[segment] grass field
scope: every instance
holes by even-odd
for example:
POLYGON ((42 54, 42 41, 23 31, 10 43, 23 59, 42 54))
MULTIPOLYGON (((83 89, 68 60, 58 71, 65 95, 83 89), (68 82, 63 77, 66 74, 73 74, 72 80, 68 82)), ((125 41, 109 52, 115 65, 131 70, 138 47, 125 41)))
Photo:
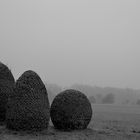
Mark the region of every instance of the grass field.
POLYGON ((140 106, 131 106, 111 105, 107 105, 93 104, 93 116, 87 130, 81 131, 65 132, 61 132, 57 130, 56 130, 51 126, 50 126, 48 131, 46 130, 42 132, 33 134, 22 132, 12 132, 4 128, 1 128, 1 139, 4 140, 21 140, 19 139, 26 140, 76 140, 140 140, 140 106))
POLYGON ((112 135, 116 137, 119 136, 126 137, 126 139, 140 139, 140 106, 131 106, 113 105, 95 105, 97 104, 93 105, 93 117, 91 122, 90 123, 89 127, 100 132, 100 130, 102 134, 107 133, 108 135, 112 135))

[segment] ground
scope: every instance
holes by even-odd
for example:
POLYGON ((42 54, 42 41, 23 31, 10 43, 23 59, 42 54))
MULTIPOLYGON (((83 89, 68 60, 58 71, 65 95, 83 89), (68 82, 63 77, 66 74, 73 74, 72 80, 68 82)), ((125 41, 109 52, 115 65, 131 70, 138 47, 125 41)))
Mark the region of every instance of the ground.
POLYGON ((59 131, 54 129, 51 123, 48 130, 49 131, 45 130, 39 133, 21 132, 10 131, 5 128, 3 125, 0 129, 1 134, 0 140, 140 140, 140 106, 130 106, 110 105, 97 105, 93 104, 93 116, 91 121, 88 127, 88 129, 82 131, 64 132, 59 131))

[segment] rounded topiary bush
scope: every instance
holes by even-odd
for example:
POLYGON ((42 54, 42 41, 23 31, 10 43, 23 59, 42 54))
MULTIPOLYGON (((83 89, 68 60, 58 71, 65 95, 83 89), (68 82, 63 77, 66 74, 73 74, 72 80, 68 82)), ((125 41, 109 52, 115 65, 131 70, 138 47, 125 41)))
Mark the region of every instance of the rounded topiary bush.
POLYGON ((14 76, 12 74, 9 68, 4 64, 0 62, 0 124, 1 124, 5 123, 6 109, 8 99, 11 94, 13 94, 13 90, 15 82, 14 76))
POLYGON ((10 129, 20 131, 18 130, 25 131, 40 131, 47 128, 49 123, 50 117, 50 108, 47 91, 45 87, 45 86, 40 78, 35 72, 31 71, 26 71, 26 72, 21 75, 21 76, 17 81, 15 87, 13 96, 11 96, 8 102, 6 117, 6 125, 8 129, 10 129))
POLYGON ((14 77, 13 77, 12 73, 8 67, 4 64, 0 62, 0 80, 8 80, 14 83, 15 81, 14 77))
POLYGON ((14 83, 10 81, 6 80, 0 80, 0 124, 1 124, 5 123, 6 115, 6 110, 8 99, 13 93, 14 85, 14 83))
POLYGON ((88 99, 84 94, 79 91, 71 89, 67 90, 66 90, 58 94, 54 99, 52 103, 50 113, 52 122, 53 122, 55 128, 62 130, 78 130, 87 128, 88 125, 91 119, 92 115, 92 110, 91 105, 88 99))

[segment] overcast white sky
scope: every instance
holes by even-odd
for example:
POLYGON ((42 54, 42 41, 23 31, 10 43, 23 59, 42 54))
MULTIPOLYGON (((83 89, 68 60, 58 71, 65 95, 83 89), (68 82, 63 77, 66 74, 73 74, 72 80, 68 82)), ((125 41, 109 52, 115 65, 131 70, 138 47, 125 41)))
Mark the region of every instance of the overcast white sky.
POLYGON ((11 68, 14 75, 17 79, 25 70, 31 69, 35 71, 40 75, 42 79, 49 83, 55 83, 62 86, 68 86, 75 83, 83 84, 87 84, 106 87, 105 86, 138 88, 140 89, 140 0, 0 0, 0 60, 6 64, 11 68))

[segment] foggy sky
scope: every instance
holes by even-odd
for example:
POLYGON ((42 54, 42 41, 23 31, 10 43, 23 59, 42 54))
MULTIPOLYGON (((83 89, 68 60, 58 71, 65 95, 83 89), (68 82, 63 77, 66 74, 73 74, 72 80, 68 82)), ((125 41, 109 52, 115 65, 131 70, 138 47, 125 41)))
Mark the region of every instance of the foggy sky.
POLYGON ((11 69, 16 79, 26 70, 31 69, 35 71, 40 75, 42 79, 49 83, 55 83, 62 86, 68 86, 75 83, 83 84, 87 84, 99 86, 106 86, 138 88, 140 89, 140 0, 119 0, 115 1, 111 0, 0 0, 0 61, 8 65, 11 69))

